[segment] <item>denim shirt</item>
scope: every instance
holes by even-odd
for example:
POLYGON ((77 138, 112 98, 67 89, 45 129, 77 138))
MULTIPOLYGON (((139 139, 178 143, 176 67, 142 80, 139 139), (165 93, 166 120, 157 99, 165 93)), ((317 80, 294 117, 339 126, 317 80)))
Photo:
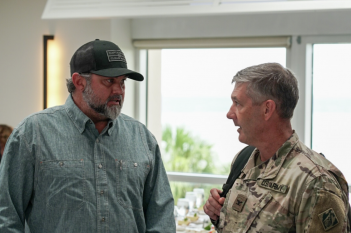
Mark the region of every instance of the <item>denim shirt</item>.
POLYGON ((158 144, 154 137, 142 124, 127 116, 122 114, 114 121, 110 121, 103 131, 99 134, 93 123, 74 103, 70 95, 64 105, 51 108, 32 115, 25 119, 13 132, 8 141, 0 167, 0 233, 7 233, 24 232, 24 222, 28 222, 31 233, 61 233, 116 232, 120 233, 131 232, 175 232, 175 223, 173 213, 174 203, 166 173, 162 162, 158 144))

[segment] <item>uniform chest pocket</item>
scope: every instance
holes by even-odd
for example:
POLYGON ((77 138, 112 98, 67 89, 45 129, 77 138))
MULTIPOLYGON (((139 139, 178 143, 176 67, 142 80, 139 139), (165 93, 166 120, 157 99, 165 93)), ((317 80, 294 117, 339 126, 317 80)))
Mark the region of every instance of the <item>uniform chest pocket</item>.
POLYGON ((249 214, 247 218, 247 222, 245 228, 243 232, 247 232, 251 226, 253 222, 262 211, 265 206, 271 201, 273 197, 271 193, 269 192, 265 194, 259 200, 251 205, 252 206, 252 210, 249 214))
POLYGON ((76 209, 81 207, 84 202, 85 190, 85 181, 84 160, 53 160, 49 161, 40 161, 40 170, 38 182, 38 189, 41 197, 45 202, 46 208, 55 209, 60 209, 64 208, 69 209, 76 209))
POLYGON ((237 190, 234 195, 230 195, 228 201, 224 204, 227 206, 225 216, 223 216, 225 220, 222 224, 223 229, 222 233, 227 233, 238 232, 242 233, 247 232, 251 226, 253 222, 261 212, 264 207, 271 201, 272 197, 271 193, 267 193, 260 196, 261 197, 247 196, 247 192, 242 192, 237 190))
POLYGON ((125 208, 130 208, 142 210, 143 208, 143 194, 145 182, 147 176, 149 171, 150 165, 146 162, 134 161, 130 161, 116 160, 116 172, 117 188, 117 192, 118 202, 125 208))
POLYGON ((245 200, 241 198, 239 203, 237 197, 242 196, 240 197, 245 197, 245 193, 243 192, 231 192, 234 190, 230 190, 227 195, 223 208, 221 210, 220 217, 220 221, 219 228, 222 228, 223 231, 218 231, 223 233, 240 232, 245 226, 247 215, 243 214, 243 208, 246 204, 246 200, 245 200))

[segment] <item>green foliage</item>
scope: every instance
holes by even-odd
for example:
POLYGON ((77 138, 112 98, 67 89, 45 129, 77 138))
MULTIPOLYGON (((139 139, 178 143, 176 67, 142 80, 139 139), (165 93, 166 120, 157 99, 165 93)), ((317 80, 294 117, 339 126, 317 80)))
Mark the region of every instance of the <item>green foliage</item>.
MULTIPOLYGON (((188 131, 181 127, 175 129, 175 134, 170 126, 166 126, 163 131, 162 140, 163 157, 166 170, 171 171, 194 173, 222 174, 227 175, 229 174, 230 165, 218 165, 216 162, 216 156, 212 149, 213 145, 210 144, 199 138, 195 137, 188 131)), ((195 188, 205 188, 205 196, 204 202, 208 197, 206 194, 208 194, 210 189, 215 187, 220 189, 221 185, 190 184, 189 183, 171 182, 171 187, 176 205, 178 198, 184 197, 187 191, 191 191, 195 188)))
POLYGON ((164 152, 165 162, 165 166, 167 171, 177 171, 195 173, 216 173, 216 168, 214 165, 214 155, 212 151, 212 145, 198 138, 193 137, 192 135, 183 128, 177 128, 175 135, 173 135, 171 127, 167 126, 163 132, 162 139, 165 143, 164 152))

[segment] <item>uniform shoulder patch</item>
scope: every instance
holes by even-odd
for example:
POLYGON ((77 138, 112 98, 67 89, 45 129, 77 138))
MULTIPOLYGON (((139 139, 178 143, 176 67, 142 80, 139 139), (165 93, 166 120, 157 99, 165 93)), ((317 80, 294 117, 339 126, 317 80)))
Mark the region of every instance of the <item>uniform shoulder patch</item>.
POLYGON ((327 231, 332 228, 336 226, 339 222, 335 213, 333 209, 331 208, 323 212, 318 215, 321 222, 323 226, 325 231, 327 231))
POLYGON ((315 194, 316 201, 311 209, 307 207, 309 206, 305 206, 310 210, 311 216, 309 226, 309 230, 306 232, 315 233, 325 232, 332 233, 338 233, 342 232, 345 227, 346 221, 346 213, 345 204, 342 198, 339 197, 333 193, 323 190, 318 190, 315 194))

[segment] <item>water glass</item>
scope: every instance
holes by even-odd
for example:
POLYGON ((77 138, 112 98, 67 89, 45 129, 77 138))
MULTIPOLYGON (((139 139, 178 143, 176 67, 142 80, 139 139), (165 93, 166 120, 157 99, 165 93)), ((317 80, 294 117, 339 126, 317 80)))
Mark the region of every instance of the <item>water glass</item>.
POLYGON ((197 208, 201 207, 202 204, 204 200, 204 189, 198 188, 196 188, 192 190, 194 191, 192 192, 196 193, 196 206, 197 208))
POLYGON ((184 217, 188 214, 189 210, 190 203, 188 199, 183 198, 179 198, 177 202, 177 208, 178 216, 180 217, 184 217))

